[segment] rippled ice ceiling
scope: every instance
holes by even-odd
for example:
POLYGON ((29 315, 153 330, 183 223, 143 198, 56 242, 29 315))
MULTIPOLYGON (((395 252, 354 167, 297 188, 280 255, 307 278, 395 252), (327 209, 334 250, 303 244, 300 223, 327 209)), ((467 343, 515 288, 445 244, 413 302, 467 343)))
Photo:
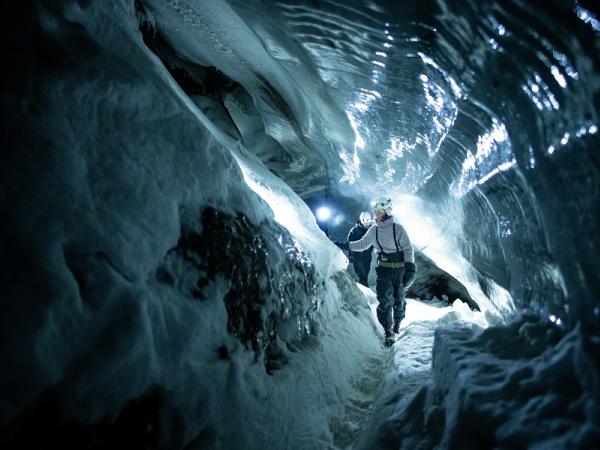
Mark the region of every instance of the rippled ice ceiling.
MULTIPOLYGON (((151 0, 137 4, 158 56, 171 68, 184 69, 186 80, 201 67, 215 67, 224 78, 221 108, 227 111, 221 130, 242 142, 308 201, 327 197, 348 215, 334 233, 343 233, 353 216, 376 194, 417 195, 424 200, 441 233, 452 236, 475 268, 510 290, 519 307, 531 306, 567 318, 571 312, 596 328, 600 312, 594 300, 598 281, 595 254, 598 248, 598 136, 600 16, 595 2, 365 1, 229 1, 225 4, 151 0)), ((209 116, 216 109, 198 95, 195 100, 209 116)))
POLYGON ((536 159, 575 139, 597 131, 596 115, 592 97, 594 84, 586 86, 583 80, 594 80, 592 59, 586 61, 584 43, 560 36, 577 26, 582 41, 595 39, 593 14, 580 5, 540 14, 529 6, 506 2, 502 5, 460 2, 458 7, 439 2, 411 2, 420 5, 398 5, 394 2, 367 3, 311 2, 302 7, 296 2, 278 2, 285 23, 285 31, 307 50, 328 89, 348 117, 355 134, 354 146, 339 149, 343 173, 342 182, 373 182, 379 188, 399 187, 406 192, 414 192, 424 187, 434 175, 447 174, 445 186, 452 185, 452 192, 460 196, 476 185, 484 182, 499 171, 505 171, 514 165, 521 146, 517 135, 525 135, 528 142, 535 130, 545 132, 543 146, 536 151, 530 141, 522 157, 525 169, 535 165, 536 159), (532 123, 512 127, 510 135, 507 129, 513 116, 530 118, 532 123), (560 19, 565 30, 552 29, 553 19, 560 19), (565 12, 571 16, 571 23, 561 20, 565 12))

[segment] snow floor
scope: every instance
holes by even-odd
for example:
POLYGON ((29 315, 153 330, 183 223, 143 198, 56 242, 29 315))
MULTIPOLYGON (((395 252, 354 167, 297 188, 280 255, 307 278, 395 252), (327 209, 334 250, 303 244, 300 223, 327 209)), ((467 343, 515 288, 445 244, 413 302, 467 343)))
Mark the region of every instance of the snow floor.
MULTIPOLYGON (((406 316, 402 323, 399 338, 392 347, 385 347, 381 336, 380 352, 372 356, 365 364, 362 375, 353 381, 354 391, 345 408, 347 414, 344 421, 333 427, 335 448, 344 449, 368 449, 374 433, 386 419, 406 406, 412 396, 427 380, 430 374, 434 336, 437 327, 469 327, 478 326, 485 327, 486 323, 481 313, 471 311, 466 304, 457 299, 452 306, 435 298, 428 302, 411 299, 406 300, 406 316), (389 390, 393 390, 393 397, 389 397, 389 390)), ((371 310, 373 321, 379 334, 383 337, 383 328, 378 324, 376 316, 377 301, 375 292, 357 283, 357 287, 367 296, 371 310)))

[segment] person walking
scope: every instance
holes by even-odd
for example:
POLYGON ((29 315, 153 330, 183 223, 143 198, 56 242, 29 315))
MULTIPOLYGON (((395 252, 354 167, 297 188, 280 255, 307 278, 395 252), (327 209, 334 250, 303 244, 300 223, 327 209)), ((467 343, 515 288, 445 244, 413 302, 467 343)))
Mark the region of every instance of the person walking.
POLYGON ((413 248, 407 233, 403 226, 396 222, 392 214, 392 199, 387 197, 382 197, 377 199, 373 208, 376 219, 374 226, 370 227, 361 239, 356 241, 336 242, 339 248, 355 252, 363 251, 373 246, 378 254, 376 272, 377 276, 376 291, 378 302, 377 317, 385 332, 386 345, 392 345, 398 337, 401 322, 405 316, 405 293, 415 279, 416 271, 413 248))
MULTIPOLYGON (((367 287, 368 287, 368 276, 370 271, 373 247, 372 246, 363 251, 353 251, 349 250, 349 254, 348 258, 353 265, 354 270, 359 280, 359 283, 367 287)), ((354 227, 350 231, 347 238, 348 242, 357 241, 361 239, 372 225, 372 218, 370 212, 364 211, 360 213, 359 219, 354 227)))

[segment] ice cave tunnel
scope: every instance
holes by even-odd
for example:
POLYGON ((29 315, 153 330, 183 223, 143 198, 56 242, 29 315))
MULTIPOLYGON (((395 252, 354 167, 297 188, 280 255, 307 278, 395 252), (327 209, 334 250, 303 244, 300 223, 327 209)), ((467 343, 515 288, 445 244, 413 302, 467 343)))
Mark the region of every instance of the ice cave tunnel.
POLYGON ((525 449, 600 448, 600 310, 597 253, 600 249, 600 5, 595 0, 40 0, 6 3, 3 16, 2 180, 1 300, 0 447, 18 449, 207 449, 230 450, 525 449), (346 254, 336 246, 378 195, 392 198, 394 218, 409 235, 417 268, 396 343, 385 348, 377 316, 377 260, 373 257, 368 287, 359 284, 346 254))

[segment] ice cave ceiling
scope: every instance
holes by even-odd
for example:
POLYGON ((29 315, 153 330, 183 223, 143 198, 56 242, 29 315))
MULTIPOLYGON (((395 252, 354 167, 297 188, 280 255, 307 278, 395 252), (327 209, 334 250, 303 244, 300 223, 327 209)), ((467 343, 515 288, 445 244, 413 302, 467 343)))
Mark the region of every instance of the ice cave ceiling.
POLYGON ((491 277, 511 291, 520 306, 540 307, 562 315, 568 314, 565 297, 588 297, 598 282, 592 257, 577 257, 597 250, 597 237, 592 237, 598 214, 598 155, 593 151, 598 141, 600 26, 595 2, 449 1, 300 1, 203 3, 201 7, 188 2, 148 0, 136 3, 146 44, 157 54, 179 84, 227 139, 238 139, 306 200, 326 197, 353 215, 378 193, 417 194, 448 221, 443 230, 458 237, 464 253, 482 274, 491 277))

